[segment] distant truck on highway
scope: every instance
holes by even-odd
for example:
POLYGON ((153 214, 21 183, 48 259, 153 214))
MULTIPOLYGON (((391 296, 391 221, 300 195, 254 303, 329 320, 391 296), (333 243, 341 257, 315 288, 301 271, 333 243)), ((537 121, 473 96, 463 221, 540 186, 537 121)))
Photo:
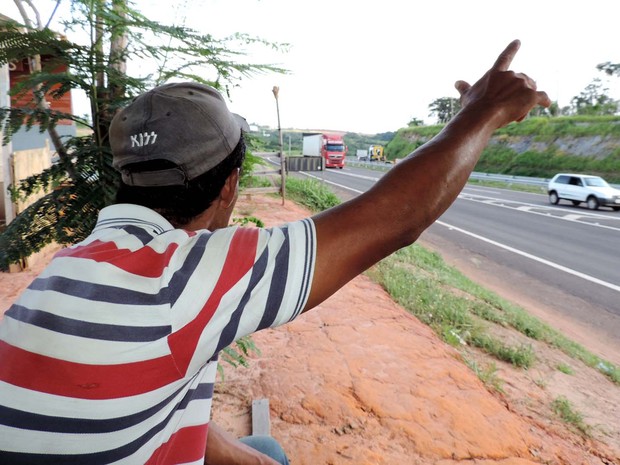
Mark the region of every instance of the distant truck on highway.
POLYGON ((347 152, 347 147, 344 143, 343 137, 337 134, 323 133, 304 133, 302 141, 302 156, 320 156, 324 158, 326 168, 337 168, 342 169, 345 165, 345 159, 347 152))
POLYGON ((371 161, 385 162, 386 160, 384 153, 384 147, 380 145, 370 145, 368 151, 368 160, 371 161))

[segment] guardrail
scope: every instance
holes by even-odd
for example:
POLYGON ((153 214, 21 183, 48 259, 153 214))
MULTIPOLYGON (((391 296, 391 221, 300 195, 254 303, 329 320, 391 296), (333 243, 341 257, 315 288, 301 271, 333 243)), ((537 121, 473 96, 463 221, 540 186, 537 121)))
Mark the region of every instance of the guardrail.
POLYGON ((360 161, 353 157, 346 157, 346 164, 350 166, 360 167, 368 169, 386 171, 390 169, 394 165, 390 163, 364 161, 360 161))
MULTIPOLYGON (((545 187, 550 179, 520 176, 506 175, 477 172, 472 172, 469 179, 475 179, 511 183, 532 185, 545 187)), ((351 166, 360 167, 369 169, 386 171, 395 165, 388 163, 363 161, 359 161, 354 158, 348 157, 347 156, 346 163, 351 166)))
POLYGON ((287 163, 287 171, 324 171, 325 167, 325 159, 320 156, 315 156, 299 157, 286 157, 287 163))
POLYGON ((494 181, 510 183, 532 185, 537 186, 546 187, 549 181, 549 178, 540 178, 520 176, 506 175, 486 173, 476 172, 471 172, 470 179, 494 181))

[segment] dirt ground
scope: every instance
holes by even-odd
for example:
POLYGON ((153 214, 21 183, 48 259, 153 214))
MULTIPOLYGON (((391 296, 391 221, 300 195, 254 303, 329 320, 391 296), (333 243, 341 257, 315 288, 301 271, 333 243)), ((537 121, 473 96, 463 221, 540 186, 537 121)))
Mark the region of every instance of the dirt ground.
MULTIPOLYGON (((288 325, 252 336, 261 353, 251 357, 249 368, 233 368, 225 364, 225 379, 217 384, 212 415, 217 422, 239 436, 251 433, 251 404, 254 399, 269 398, 272 434, 284 445, 293 465, 318 464, 449 464, 465 463, 482 465, 571 464, 620 464, 620 388, 601 374, 543 344, 524 340, 522 336, 505 328, 492 329, 509 342, 533 344, 538 362, 529 370, 521 370, 491 359, 470 347, 454 348, 442 342, 431 330, 392 301, 384 290, 365 276, 358 277, 317 308, 288 325), (574 411, 580 413, 588 430, 585 434, 560 419, 550 406, 558 398, 566 398, 574 411), (464 356, 481 368, 496 365, 493 383, 485 385, 463 361, 464 356), (558 366, 570 367, 569 374, 559 370, 558 366), (502 387, 499 392, 491 384, 502 387)), ((520 301, 518 287, 505 289, 454 253, 445 255, 446 261, 462 268, 469 277, 521 305, 536 316, 555 322, 557 327, 589 349, 618 364, 617 354, 604 345, 596 333, 561 320, 554 309, 537 307, 535 300, 520 301)), ((241 197, 236 212, 257 217, 269 226, 308 216, 308 212, 291 202, 267 196, 241 197)), ((34 278, 49 257, 45 257, 29 271, 0 275, 0 311, 6 310, 24 286, 34 278)))

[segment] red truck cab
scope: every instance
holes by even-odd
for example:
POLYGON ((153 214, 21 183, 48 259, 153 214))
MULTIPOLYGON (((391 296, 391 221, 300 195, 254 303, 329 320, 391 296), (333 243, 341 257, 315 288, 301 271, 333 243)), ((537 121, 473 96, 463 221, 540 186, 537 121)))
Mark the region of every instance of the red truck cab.
POLYGON ((347 148, 341 135, 329 134, 323 134, 323 144, 322 155, 325 160, 325 166, 328 168, 338 168, 342 169, 345 165, 347 150, 347 148))

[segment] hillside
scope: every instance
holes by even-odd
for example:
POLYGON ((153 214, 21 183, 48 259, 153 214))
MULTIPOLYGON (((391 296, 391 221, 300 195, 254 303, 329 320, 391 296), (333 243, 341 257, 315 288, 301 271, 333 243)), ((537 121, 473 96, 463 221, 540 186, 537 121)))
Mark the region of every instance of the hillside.
MULTIPOLYGON (((561 171, 584 172, 600 175, 613 183, 620 183, 620 117, 564 117, 552 118, 539 117, 528 119, 521 123, 510 125, 496 132, 476 167, 476 171, 494 173, 548 178, 561 171)), ((443 126, 406 127, 398 131, 385 149, 389 159, 402 158, 416 148, 429 140, 441 130, 443 126)))

